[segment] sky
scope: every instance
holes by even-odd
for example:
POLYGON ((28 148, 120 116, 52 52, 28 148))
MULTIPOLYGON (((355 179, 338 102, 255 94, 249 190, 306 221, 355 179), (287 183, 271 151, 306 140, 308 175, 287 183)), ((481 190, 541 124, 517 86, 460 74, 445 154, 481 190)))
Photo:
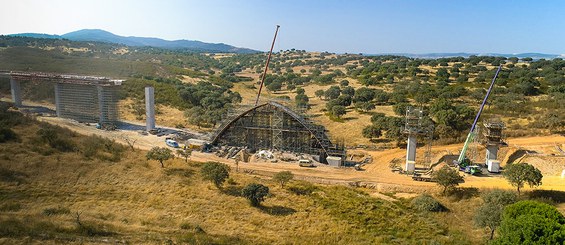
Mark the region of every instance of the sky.
POLYGON ((503 53, 507 54, 533 52, 553 54, 565 54, 565 1, 549 0, 488 0, 279 0, 49 0, 0 0, 0 34, 31 33, 63 34, 82 29, 101 29, 123 36, 157 37, 169 40, 185 39, 216 43, 224 43, 236 46, 266 51, 270 48, 276 25, 281 25, 274 50, 297 49, 311 51, 325 51, 339 53, 363 53, 368 54, 391 53, 451 53, 458 52, 481 53, 503 53))

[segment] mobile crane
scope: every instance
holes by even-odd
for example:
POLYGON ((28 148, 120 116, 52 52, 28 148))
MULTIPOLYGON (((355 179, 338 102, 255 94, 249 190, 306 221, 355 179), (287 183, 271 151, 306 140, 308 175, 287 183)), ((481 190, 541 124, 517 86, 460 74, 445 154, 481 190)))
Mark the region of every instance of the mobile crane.
POLYGON ((502 65, 500 65, 497 70, 494 76, 481 105, 472 125, 463 147, 458 158, 454 163, 454 164, 458 166, 460 170, 462 170, 473 175, 481 172, 481 168, 478 166, 472 165, 472 163, 465 155, 470 142, 476 137, 475 129, 481 114, 483 110, 489 96, 494 86, 494 84, 498 75, 501 70, 502 65))

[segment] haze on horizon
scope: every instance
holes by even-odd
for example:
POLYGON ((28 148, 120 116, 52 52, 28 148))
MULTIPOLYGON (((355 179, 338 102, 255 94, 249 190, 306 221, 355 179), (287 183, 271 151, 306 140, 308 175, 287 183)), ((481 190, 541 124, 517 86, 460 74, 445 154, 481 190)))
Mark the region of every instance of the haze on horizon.
POLYGON ((282 27, 274 50, 298 49, 344 53, 448 53, 462 52, 475 53, 522 53, 533 52, 555 54, 565 54, 565 2, 561 1, 492 1, 482 0, 450 1, 446 0, 430 1, 407 0, 403 1, 340 0, 316 1, 300 1, 296 0, 274 1, 249 0, 243 1, 217 0, 164 0, 160 1, 138 0, 86 0, 82 1, 62 0, 43 1, 39 0, 21 0, 17 1, 5 1, 0 20, 0 34, 29 33, 63 34, 82 29, 101 29, 123 36, 157 37, 169 40, 183 39, 225 44, 260 50, 268 50, 277 23, 282 27))

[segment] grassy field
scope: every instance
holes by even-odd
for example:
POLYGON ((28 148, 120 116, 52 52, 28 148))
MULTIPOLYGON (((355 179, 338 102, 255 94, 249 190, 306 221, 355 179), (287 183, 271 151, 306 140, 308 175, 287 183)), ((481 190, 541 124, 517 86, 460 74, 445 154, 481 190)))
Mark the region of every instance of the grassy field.
MULTIPOLYGON (((463 244, 472 243, 476 237, 466 235, 457 227, 450 228, 446 222, 452 214, 420 213, 410 208, 409 199, 400 198, 392 202, 370 196, 364 190, 340 186, 327 186, 315 185, 304 182, 293 182, 284 189, 268 178, 232 171, 230 181, 219 191, 211 183, 203 181, 200 175, 200 163, 192 162, 186 163, 181 159, 168 160, 162 169, 157 162, 146 160, 142 151, 124 152, 119 161, 113 162, 99 158, 87 159, 82 152, 43 151, 30 147, 40 127, 36 123, 14 126, 14 130, 19 136, 19 142, 0 143, 0 243, 15 244, 22 243, 89 243, 124 242, 136 244, 172 243, 205 244, 372 244, 378 243, 397 244, 431 243, 452 244, 463 244), (268 185, 272 192, 260 208, 253 208, 240 194, 241 187, 253 182, 268 185)), ((79 143, 88 138, 58 129, 60 135, 68 135, 73 142, 79 143)))

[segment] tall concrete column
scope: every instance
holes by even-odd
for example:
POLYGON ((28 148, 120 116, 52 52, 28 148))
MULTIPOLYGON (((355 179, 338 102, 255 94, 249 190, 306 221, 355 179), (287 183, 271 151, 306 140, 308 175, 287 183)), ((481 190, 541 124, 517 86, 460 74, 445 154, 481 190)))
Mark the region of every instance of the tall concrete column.
POLYGON ((155 107, 154 92, 154 88, 152 87, 146 87, 145 90, 146 113, 146 130, 149 131, 155 128, 155 107))
POLYGON ((100 115, 99 122, 101 124, 107 122, 107 118, 108 118, 107 114, 107 110, 105 106, 106 104, 106 102, 104 96, 104 91, 103 86, 96 86, 97 88, 98 101, 99 117, 100 115))
POLYGON ((416 135, 410 134, 408 136, 407 147, 406 162, 405 171, 409 173, 413 172, 415 170, 416 150, 417 144, 416 135))
POLYGON ((60 90, 60 85, 59 83, 55 83, 54 86, 55 95, 55 99, 56 113, 57 117, 61 117, 62 111, 61 105, 60 90))
POLYGON ((21 90, 21 86, 20 81, 13 79, 15 78, 10 78, 10 84, 11 88, 12 100, 15 106, 17 107, 21 107, 22 105, 21 90))
POLYGON ((486 148, 486 157, 487 163, 490 160, 495 160, 497 159, 497 155, 499 147, 498 145, 487 145, 486 148))

